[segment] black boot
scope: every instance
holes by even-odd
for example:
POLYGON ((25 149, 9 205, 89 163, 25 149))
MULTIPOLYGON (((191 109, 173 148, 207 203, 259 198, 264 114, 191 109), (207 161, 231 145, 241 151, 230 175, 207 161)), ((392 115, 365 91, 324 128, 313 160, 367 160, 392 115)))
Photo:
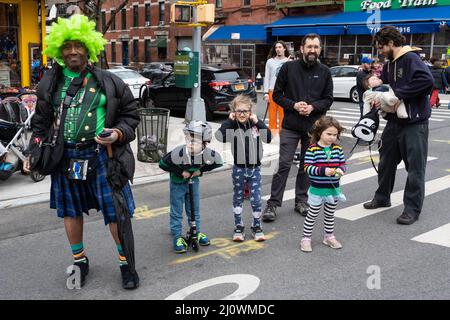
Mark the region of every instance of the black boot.
POLYGON ((123 288, 127 290, 131 290, 135 289, 139 287, 139 279, 138 275, 136 271, 133 273, 130 269, 128 265, 121 265, 120 267, 122 279, 122 284, 123 288))

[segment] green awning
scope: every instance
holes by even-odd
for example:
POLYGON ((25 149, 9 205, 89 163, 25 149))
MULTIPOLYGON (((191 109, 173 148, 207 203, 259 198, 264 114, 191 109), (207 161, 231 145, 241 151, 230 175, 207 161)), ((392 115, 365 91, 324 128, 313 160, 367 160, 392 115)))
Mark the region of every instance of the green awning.
POLYGON ((159 47, 157 48, 163 47, 167 47, 167 38, 160 38, 158 39, 152 40, 150 44, 150 47, 159 47))

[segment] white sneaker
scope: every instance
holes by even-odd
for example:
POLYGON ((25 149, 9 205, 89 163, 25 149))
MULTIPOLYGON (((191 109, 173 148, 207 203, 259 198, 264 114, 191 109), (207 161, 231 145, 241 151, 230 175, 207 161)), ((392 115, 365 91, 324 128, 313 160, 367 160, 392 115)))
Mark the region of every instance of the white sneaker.
POLYGON ((334 235, 330 236, 325 236, 323 241, 323 245, 324 244, 334 249, 340 249, 342 248, 342 244, 338 241, 337 240, 334 235))
POLYGON ((233 241, 236 242, 243 242, 245 240, 244 227, 245 226, 237 225, 235 228, 233 236, 233 241))
POLYGON ((300 247, 301 251, 306 252, 312 252, 311 239, 307 238, 303 238, 300 243, 300 247))

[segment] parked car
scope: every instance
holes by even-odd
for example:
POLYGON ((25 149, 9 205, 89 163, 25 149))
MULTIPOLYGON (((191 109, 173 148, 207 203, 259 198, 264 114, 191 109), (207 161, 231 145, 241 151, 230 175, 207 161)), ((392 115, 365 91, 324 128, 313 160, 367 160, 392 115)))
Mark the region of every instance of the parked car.
POLYGON ((139 73, 143 76, 151 80, 162 79, 164 78, 172 72, 174 63, 172 62, 153 62, 145 65, 139 73))
MULTIPOLYGON (((213 119, 215 111, 228 111, 230 102, 239 94, 249 95, 256 104, 257 97, 254 83, 242 69, 234 66, 217 64, 215 65, 201 65, 201 97, 205 103, 206 119, 209 121, 213 119)), ((191 96, 191 89, 179 88, 175 86, 175 76, 172 71, 170 74, 160 81, 155 81, 148 87, 148 91, 143 91, 143 102, 145 107, 161 107, 176 110, 185 110, 187 101, 191 96)))
POLYGON ((333 94, 335 98, 343 98, 350 99, 353 103, 358 103, 359 99, 358 93, 356 87, 356 76, 358 72, 359 65, 345 65, 343 66, 339 66, 331 67, 330 70, 333 80, 333 94))
POLYGON ((114 73, 116 75, 124 81, 130 88, 132 92, 135 99, 139 99, 140 88, 141 90, 142 85, 149 85, 152 83, 149 79, 144 77, 137 72, 135 71, 124 68, 115 68, 111 69, 107 69, 107 71, 114 73))

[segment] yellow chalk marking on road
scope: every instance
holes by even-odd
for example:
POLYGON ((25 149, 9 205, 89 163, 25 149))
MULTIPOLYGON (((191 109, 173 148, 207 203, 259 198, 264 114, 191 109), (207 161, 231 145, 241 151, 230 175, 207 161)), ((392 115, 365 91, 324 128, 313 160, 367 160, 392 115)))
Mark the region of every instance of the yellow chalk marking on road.
MULTIPOLYGON (((272 232, 266 235, 266 241, 262 242, 258 242, 253 240, 250 240, 237 244, 230 239, 226 238, 217 238, 211 239, 211 245, 219 248, 214 250, 192 256, 187 257, 178 259, 169 264, 179 264, 192 261, 197 260, 204 257, 213 255, 217 254, 223 258, 228 260, 244 252, 249 252, 259 250, 265 247, 265 242, 275 237, 280 232, 272 232)), ((187 255, 192 254, 192 251, 188 251, 187 255)))
MULTIPOLYGON (((360 158, 358 162, 354 163, 354 165, 360 165, 368 163, 371 163, 371 159, 369 155, 368 157, 364 157, 360 158)), ((379 163, 379 156, 377 155, 373 155, 372 158, 375 164, 379 163)))
POLYGON ((432 140, 433 142, 437 142, 450 144, 450 140, 432 140))
POLYGON ((150 210, 147 205, 144 205, 144 206, 136 208, 133 216, 135 220, 147 219, 155 217, 162 215, 167 214, 170 212, 170 207, 163 207, 150 210))

